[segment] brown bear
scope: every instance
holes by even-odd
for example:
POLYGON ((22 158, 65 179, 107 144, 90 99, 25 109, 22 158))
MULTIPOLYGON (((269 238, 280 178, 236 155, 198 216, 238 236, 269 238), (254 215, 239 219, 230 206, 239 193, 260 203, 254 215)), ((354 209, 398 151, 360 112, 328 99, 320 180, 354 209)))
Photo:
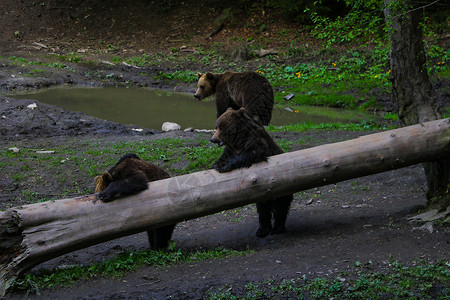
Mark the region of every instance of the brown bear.
POLYGON ((228 72, 215 74, 209 72, 205 74, 197 74, 198 79, 198 85, 194 97, 201 100, 210 96, 214 95, 217 109, 217 117, 223 114, 230 107, 236 109, 244 107, 249 115, 262 125, 268 125, 271 119, 274 102, 274 93, 272 87, 267 79, 263 76, 255 72, 228 72))
MULTIPOLYGON (((216 133, 211 137, 211 142, 220 144, 219 146, 226 145, 223 154, 213 166, 218 172, 225 172, 240 168, 247 168, 256 163, 267 161, 268 156, 279 154, 283 153, 282 149, 278 146, 264 128, 247 115, 244 108, 237 110, 229 109, 219 117, 216 123, 216 133)), ((285 224, 290 206, 293 199, 293 195, 289 195, 271 200, 256 203, 259 219, 259 227, 256 233, 257 237, 266 237, 269 233, 274 234, 286 232, 285 224), (272 227, 272 217, 274 222, 272 227)))
MULTIPOLYGON (((170 178, 170 175, 163 169, 153 164, 143 161, 135 154, 126 154, 120 158, 118 162, 107 172, 105 172, 100 176, 96 176, 94 180, 96 185, 95 189, 96 197, 104 202, 109 202, 119 197, 138 193, 148 188, 148 182, 163 179, 170 178)), ((175 227, 175 224, 147 231, 150 247, 153 251, 167 248, 169 242, 175 227)))

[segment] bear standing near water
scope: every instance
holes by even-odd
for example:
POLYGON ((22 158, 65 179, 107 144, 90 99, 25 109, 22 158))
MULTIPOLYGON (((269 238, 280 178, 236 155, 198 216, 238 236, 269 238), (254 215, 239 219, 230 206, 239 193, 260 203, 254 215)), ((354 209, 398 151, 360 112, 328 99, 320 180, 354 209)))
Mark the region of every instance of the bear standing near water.
POLYGON ((268 125, 271 119, 274 102, 274 95, 273 90, 268 80, 263 76, 254 72, 239 72, 211 73, 209 72, 205 74, 197 74, 198 78, 198 85, 194 97, 201 100, 210 96, 214 95, 217 109, 217 118, 225 112, 229 108, 237 109, 244 107, 247 113, 256 121, 263 125, 268 125))
MULTIPOLYGON (((275 155, 283 153, 282 149, 276 144, 264 128, 247 115, 244 109, 234 110, 230 108, 219 117, 216 123, 216 133, 211 137, 211 142, 216 143, 220 146, 225 145, 224 153, 213 166, 218 172, 225 172, 240 168, 247 168, 256 163, 267 161, 268 156, 275 155)), ((286 232, 285 224, 290 206, 293 199, 293 195, 289 195, 271 200, 256 203, 259 220, 259 227, 256 233, 257 237, 266 237, 269 233, 274 234, 286 232), (274 221, 272 226, 272 217, 274 221)))
MULTIPOLYGON (((100 176, 95 176, 95 192, 98 198, 104 202, 109 202, 121 197, 138 193, 148 188, 148 182, 169 178, 171 177, 165 170, 155 165, 142 160, 135 154, 126 154, 120 158, 118 162, 107 172, 105 172, 100 176)), ((170 240, 176 224, 174 224, 147 231, 150 247, 152 250, 166 249, 170 240)))

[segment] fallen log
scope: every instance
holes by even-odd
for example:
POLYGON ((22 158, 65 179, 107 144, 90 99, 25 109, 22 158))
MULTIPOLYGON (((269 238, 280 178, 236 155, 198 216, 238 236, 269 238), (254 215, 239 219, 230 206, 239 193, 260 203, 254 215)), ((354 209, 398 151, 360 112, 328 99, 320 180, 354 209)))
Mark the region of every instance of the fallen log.
POLYGON ((450 156, 450 119, 445 119, 369 135, 352 140, 311 148, 270 157, 268 163, 259 163, 248 169, 237 170, 227 173, 219 173, 213 169, 149 183, 149 189, 138 194, 119 199, 109 203, 97 201, 95 195, 65 199, 14 207, 0 213, 0 297, 4 294, 13 279, 40 263, 69 252, 116 238, 237 207, 315 187, 407 166, 427 161, 431 161, 450 156))

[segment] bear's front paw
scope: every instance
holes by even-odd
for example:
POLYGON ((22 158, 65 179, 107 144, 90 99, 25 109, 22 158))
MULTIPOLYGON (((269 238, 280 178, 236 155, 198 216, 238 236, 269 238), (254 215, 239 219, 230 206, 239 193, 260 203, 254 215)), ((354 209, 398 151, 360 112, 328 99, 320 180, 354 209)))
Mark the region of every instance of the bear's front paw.
POLYGON ((221 173, 223 173, 229 171, 229 170, 230 169, 225 166, 220 166, 219 164, 215 164, 214 163, 213 168, 216 170, 221 173))
POLYGON ((110 202, 114 199, 109 195, 105 193, 101 192, 96 194, 95 194, 97 198, 98 199, 102 201, 103 202, 110 202))
POLYGON ((268 236, 271 230, 269 229, 271 228, 265 228, 259 227, 256 233, 256 235, 257 237, 262 238, 268 236))

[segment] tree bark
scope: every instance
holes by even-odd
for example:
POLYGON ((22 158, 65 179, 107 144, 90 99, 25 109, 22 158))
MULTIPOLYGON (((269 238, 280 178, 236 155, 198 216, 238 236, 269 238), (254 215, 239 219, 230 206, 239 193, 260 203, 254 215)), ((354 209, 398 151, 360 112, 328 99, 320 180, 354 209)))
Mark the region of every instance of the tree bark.
MULTIPOLYGON (((404 0, 385 0, 385 18, 389 29, 391 48, 390 62, 391 68, 393 98, 397 105, 399 118, 403 125, 408 126, 442 118, 438 105, 433 96, 431 84, 426 67, 426 59, 423 41, 422 29, 420 24, 422 20, 422 10, 412 5, 412 1, 404 0)), ((442 209, 450 205, 449 185, 450 181, 450 160, 446 159, 423 164, 427 183, 427 197, 429 206, 437 206, 442 209)))
POLYGON ((0 297, 4 294, 11 281, 37 264, 69 252, 116 238, 144 231, 260 201, 276 198, 314 187, 321 186, 349 179, 372 174, 449 156, 450 152, 450 118, 365 136, 352 140, 269 157, 268 163, 260 163, 248 168, 225 173, 209 170, 148 183, 150 187, 141 193, 106 203, 96 200, 95 195, 38 203, 11 208, 0 214, 0 297))

